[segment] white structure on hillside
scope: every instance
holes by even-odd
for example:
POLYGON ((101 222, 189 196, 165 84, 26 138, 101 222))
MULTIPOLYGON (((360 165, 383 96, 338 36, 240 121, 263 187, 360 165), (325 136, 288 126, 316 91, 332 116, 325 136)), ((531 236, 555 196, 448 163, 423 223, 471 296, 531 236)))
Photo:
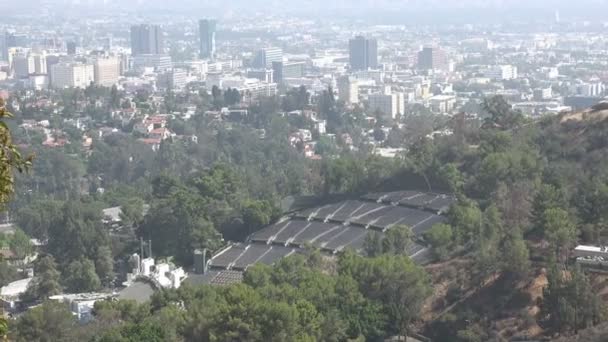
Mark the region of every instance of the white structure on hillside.
POLYGON ((176 289, 180 287, 183 280, 187 277, 187 273, 181 267, 177 267, 170 263, 165 262, 157 264, 153 258, 145 258, 140 260, 140 256, 138 254, 134 254, 131 259, 136 266, 132 271, 132 273, 127 274, 127 280, 123 285, 128 286, 134 282, 139 277, 143 277, 147 278, 153 282, 158 286, 164 288, 171 288, 176 289))
POLYGON ((95 302, 105 300, 116 295, 112 293, 80 293, 78 294, 63 294, 49 297, 49 299, 63 302, 68 304, 72 312, 81 323, 87 323, 93 319, 93 311, 95 302))

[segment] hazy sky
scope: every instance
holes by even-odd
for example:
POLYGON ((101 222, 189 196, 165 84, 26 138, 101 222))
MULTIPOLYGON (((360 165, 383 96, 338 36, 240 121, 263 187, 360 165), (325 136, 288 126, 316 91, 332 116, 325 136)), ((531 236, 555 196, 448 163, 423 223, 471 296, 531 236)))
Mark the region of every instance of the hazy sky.
MULTIPOLYGON (((539 15, 551 16, 558 9, 561 13, 561 17, 565 19, 569 16, 602 19, 608 6, 608 0, 296 0, 133 0, 0 0, 0 5, 4 14, 22 12, 35 13, 36 9, 44 7, 60 13, 67 8, 73 10, 98 8, 106 12, 114 10, 127 10, 138 11, 142 14, 157 10, 169 10, 173 12, 182 12, 196 16, 220 16, 224 13, 237 10, 243 12, 249 11, 265 13, 280 13, 316 15, 349 16, 365 17, 366 13, 378 15, 384 13, 392 17, 417 12, 437 12, 440 19, 446 16, 461 16, 474 18, 485 10, 490 16, 507 14, 533 17, 539 15)), ((86 11, 89 16, 96 12, 86 11)))

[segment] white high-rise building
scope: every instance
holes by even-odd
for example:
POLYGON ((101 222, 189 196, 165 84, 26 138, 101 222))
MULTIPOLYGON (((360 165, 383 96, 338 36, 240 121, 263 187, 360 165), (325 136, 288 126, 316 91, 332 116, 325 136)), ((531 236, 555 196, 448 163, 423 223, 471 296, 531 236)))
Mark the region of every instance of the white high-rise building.
POLYGON ((48 73, 47 66, 47 61, 46 56, 47 55, 44 54, 40 55, 33 55, 34 63, 34 73, 38 75, 44 75, 48 73))
POLYGON ((27 78, 31 74, 35 73, 35 65, 34 58, 30 56, 20 55, 14 57, 12 61, 13 69, 13 73, 15 78, 27 78))
POLYGON ((107 87, 111 87, 118 82, 120 75, 120 61, 116 58, 100 58, 95 61, 94 66, 94 76, 95 84, 107 87))
POLYGON ((386 92, 382 94, 375 94, 369 95, 368 100, 369 108, 372 113, 378 112, 388 118, 395 119, 399 114, 403 114, 405 106, 404 95, 403 93, 395 93, 387 94, 386 92))
POLYGON ((359 85, 357 80, 353 80, 348 76, 343 76, 338 79, 338 91, 339 99, 343 101, 348 105, 351 105, 359 103, 359 85))
POLYGON ((70 63, 59 63, 52 66, 51 71, 52 86, 55 88, 67 88, 74 87, 85 88, 91 84, 95 79, 94 66, 90 64, 70 63))

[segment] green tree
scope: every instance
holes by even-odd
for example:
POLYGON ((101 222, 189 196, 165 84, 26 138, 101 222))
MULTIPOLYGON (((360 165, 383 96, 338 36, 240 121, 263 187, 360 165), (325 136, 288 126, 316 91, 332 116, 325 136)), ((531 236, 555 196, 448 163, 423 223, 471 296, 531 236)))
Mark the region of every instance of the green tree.
POLYGON ((381 304, 389 322, 388 333, 406 335, 413 320, 418 317, 424 300, 431 294, 430 280, 425 271, 417 266, 407 256, 391 256, 385 255, 377 258, 367 259, 348 253, 340 257, 338 274, 349 274, 358 282, 360 291, 368 298, 381 304))
POLYGON ((258 230, 275 220, 280 213, 279 209, 275 208, 273 204, 268 201, 262 200, 248 200, 243 205, 243 220, 245 225, 248 229, 249 234, 258 230))
POLYGON ((502 249, 503 263, 502 270, 507 273, 509 278, 517 280, 524 279, 529 273, 530 268, 529 251, 521 233, 516 227, 508 235, 503 244, 502 249))
POLYGON ((15 322, 10 328, 10 338, 15 341, 32 342, 44 342, 69 341, 74 330, 77 326, 76 320, 66 304, 54 301, 47 301, 40 306, 30 309, 15 322))
POLYGON ((62 287, 60 283, 61 275, 58 270, 54 260, 52 256, 45 256, 36 261, 35 268, 34 267, 35 276, 28 286, 26 292, 21 295, 21 299, 25 302, 31 302, 45 300, 50 297, 61 293, 62 287))
POLYGON ((23 259, 28 256, 32 254, 34 249, 29 237, 21 230, 17 229, 12 235, 9 240, 9 245, 11 250, 15 255, 19 259, 23 259))
POLYGON ((429 177, 428 172, 435 161, 435 147, 430 139, 422 138, 411 146, 405 157, 406 165, 414 172, 422 177, 426 184, 428 191, 432 193, 432 188, 429 177))
MULTIPOLYGON (((17 280, 19 275, 18 276, 18 272, 16 268, 10 265, 6 261, 2 260, 1 262, 0 260, 0 286, 5 286, 13 281, 17 280)), ((2 336, 1 333, 0 336, 2 336)))
POLYGON ((121 210, 120 217, 124 225, 128 227, 135 227, 139 225, 143 221, 144 215, 144 202, 139 198, 131 198, 124 201, 121 205, 121 210))
POLYGON ((383 249, 382 242, 383 238, 382 234, 376 231, 368 232, 364 241, 363 247, 365 254, 369 257, 375 257, 379 256, 383 253, 383 249))
POLYGON ((532 221, 535 229, 542 230, 545 226, 544 219, 545 211, 552 208, 558 208, 565 209, 567 208, 566 197, 563 191, 552 185, 548 184, 543 184, 534 198, 532 212, 532 221))
POLYGON ((192 264, 193 250, 201 248, 206 248, 213 250, 220 245, 219 235, 213 224, 206 216, 205 200, 191 191, 180 189, 171 193, 167 199, 160 199, 153 203, 149 213, 138 230, 138 235, 147 240, 152 240, 153 251, 159 256, 174 256, 178 262, 185 264, 192 264))
POLYGON ((436 224, 431 229, 424 233, 424 239, 428 242, 432 249, 433 254, 440 260, 445 260, 448 256, 450 251, 450 247, 452 243, 453 235, 452 227, 447 224, 436 224))
POLYGON ((39 201, 35 201, 25 207, 18 210, 16 216, 16 220, 17 226, 24 230, 27 234, 42 241, 46 241, 48 238, 48 232, 52 223, 57 221, 61 211, 61 202, 49 200, 41 200, 39 201))
POLYGON ((406 225, 396 225, 398 226, 391 227, 385 234, 382 244, 384 253, 395 255, 408 255, 408 247, 411 246, 413 233, 412 234, 411 228, 406 225))
POLYGON ((95 265, 91 260, 85 259, 72 261, 66 268, 64 273, 66 289, 71 293, 91 292, 98 290, 101 286, 101 281, 95 271, 95 265))
POLYGON ((575 224, 567 211, 559 208, 549 208, 543 213, 542 222, 542 228, 544 236, 555 250, 556 256, 561 256, 561 254, 569 249, 577 241, 577 230, 575 224))
POLYGON ((96 272, 101 282, 101 284, 106 285, 112 281, 114 277, 114 262, 111 250, 109 246, 104 246, 102 245, 97 248, 96 256, 94 264, 96 272))
POLYGON ((442 180, 447 186, 450 191, 455 194, 459 194, 462 193, 465 183, 464 176, 453 162, 442 166, 439 171, 439 175, 442 180))
POLYGON ((5 121, 13 116, 5 107, 4 100, 0 99, 0 205, 6 205, 14 191, 14 179, 13 170, 15 169, 22 172, 30 168, 32 164, 33 156, 31 156, 24 158, 18 150, 16 145, 13 142, 11 133, 9 127, 5 121))

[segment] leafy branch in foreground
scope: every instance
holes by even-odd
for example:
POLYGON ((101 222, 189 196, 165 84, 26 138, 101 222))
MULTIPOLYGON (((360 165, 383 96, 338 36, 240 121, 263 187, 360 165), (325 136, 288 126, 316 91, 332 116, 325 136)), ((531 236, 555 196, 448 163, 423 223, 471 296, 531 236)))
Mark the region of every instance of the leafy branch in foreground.
POLYGON ((14 183, 13 168, 21 172, 27 171, 31 167, 34 156, 23 157, 12 140, 12 136, 6 120, 12 117, 12 114, 6 109, 4 100, 0 99, 0 205, 6 204, 9 200, 14 191, 14 183))

